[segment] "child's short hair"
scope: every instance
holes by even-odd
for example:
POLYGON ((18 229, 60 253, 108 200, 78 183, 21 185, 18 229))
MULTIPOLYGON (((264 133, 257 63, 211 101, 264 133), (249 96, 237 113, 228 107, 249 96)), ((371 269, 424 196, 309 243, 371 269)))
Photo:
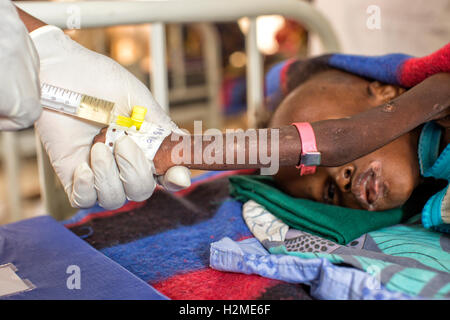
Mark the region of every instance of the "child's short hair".
POLYGON ((286 72, 286 82, 284 86, 285 88, 285 95, 293 90, 316 74, 326 71, 335 69, 327 63, 330 55, 323 55, 314 58, 303 60, 295 60, 291 62, 286 72))

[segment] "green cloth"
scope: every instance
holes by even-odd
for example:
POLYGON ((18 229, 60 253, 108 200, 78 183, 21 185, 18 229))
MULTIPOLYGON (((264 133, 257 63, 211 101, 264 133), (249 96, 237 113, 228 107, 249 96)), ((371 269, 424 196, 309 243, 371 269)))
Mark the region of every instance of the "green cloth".
POLYGON ((348 208, 316 202, 311 200, 291 197, 278 189, 274 186, 273 178, 268 176, 248 176, 242 175, 229 177, 230 182, 231 196, 242 202, 253 200, 263 206, 271 213, 293 228, 314 234, 344 245, 366 233, 400 223, 402 219, 403 213, 401 208, 375 212, 348 208))

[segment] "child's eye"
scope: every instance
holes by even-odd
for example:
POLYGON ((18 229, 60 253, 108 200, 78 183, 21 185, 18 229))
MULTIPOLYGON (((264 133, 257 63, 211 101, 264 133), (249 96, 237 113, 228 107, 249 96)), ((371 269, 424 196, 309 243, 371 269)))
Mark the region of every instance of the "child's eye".
POLYGON ((324 202, 326 203, 333 204, 336 194, 336 188, 335 184, 331 181, 328 181, 325 186, 324 195, 324 202))

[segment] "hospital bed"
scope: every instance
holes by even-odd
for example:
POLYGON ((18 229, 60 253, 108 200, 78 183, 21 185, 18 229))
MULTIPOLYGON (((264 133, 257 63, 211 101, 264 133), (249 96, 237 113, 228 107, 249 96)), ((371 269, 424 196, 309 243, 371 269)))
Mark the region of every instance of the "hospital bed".
MULTIPOLYGON (((310 32, 311 36, 320 38, 323 52, 339 52, 339 42, 330 24, 309 2, 297 0, 229 0, 225 1, 209 0, 170 0, 164 1, 150 0, 148 1, 87 1, 53 2, 35 1, 31 2, 19 1, 15 2, 19 7, 47 23, 66 29, 73 14, 79 13, 80 28, 103 27, 123 25, 150 24, 151 32, 150 40, 151 68, 150 76, 151 90, 155 98, 166 111, 170 113, 168 78, 166 58, 166 24, 196 23, 203 37, 204 54, 206 62, 206 71, 208 103, 208 115, 211 125, 216 127, 220 126, 219 91, 221 82, 220 53, 220 43, 211 22, 232 22, 244 17, 248 18, 249 24, 246 36, 247 119, 249 128, 255 125, 255 111, 263 101, 263 57, 258 49, 256 40, 257 30, 256 17, 266 15, 279 15, 299 21, 310 32)), ((40 142, 36 139, 41 192, 46 212, 59 220, 66 218, 67 199, 65 193, 59 185, 52 168, 40 142)), ((3 150, 10 150, 2 155, 8 171, 9 207, 12 220, 21 220, 20 193, 18 182, 21 151, 16 146, 19 138, 17 133, 3 133, 3 150)), ((179 90, 184 90, 186 84, 182 81, 174 85, 179 90)), ((183 73, 183 64, 178 60, 176 71, 183 73)))

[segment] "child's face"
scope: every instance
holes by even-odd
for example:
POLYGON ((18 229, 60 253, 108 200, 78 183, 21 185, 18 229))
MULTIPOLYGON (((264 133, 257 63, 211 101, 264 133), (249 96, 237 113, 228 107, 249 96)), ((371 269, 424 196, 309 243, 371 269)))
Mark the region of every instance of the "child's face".
MULTIPOLYGON (((352 162, 339 167, 318 167, 314 175, 300 176, 296 168, 281 168, 275 179, 282 189, 293 196, 347 207, 377 211, 389 209, 403 205, 419 182, 419 169, 417 157, 417 144, 418 134, 416 130, 400 137, 381 148, 352 162)), ((289 94, 280 104, 271 119, 270 126, 277 127, 290 124, 294 122, 313 122, 327 119, 348 117, 379 105, 402 93, 402 89, 373 82, 371 83, 361 78, 339 71, 331 70, 319 74, 301 85, 289 94)))

